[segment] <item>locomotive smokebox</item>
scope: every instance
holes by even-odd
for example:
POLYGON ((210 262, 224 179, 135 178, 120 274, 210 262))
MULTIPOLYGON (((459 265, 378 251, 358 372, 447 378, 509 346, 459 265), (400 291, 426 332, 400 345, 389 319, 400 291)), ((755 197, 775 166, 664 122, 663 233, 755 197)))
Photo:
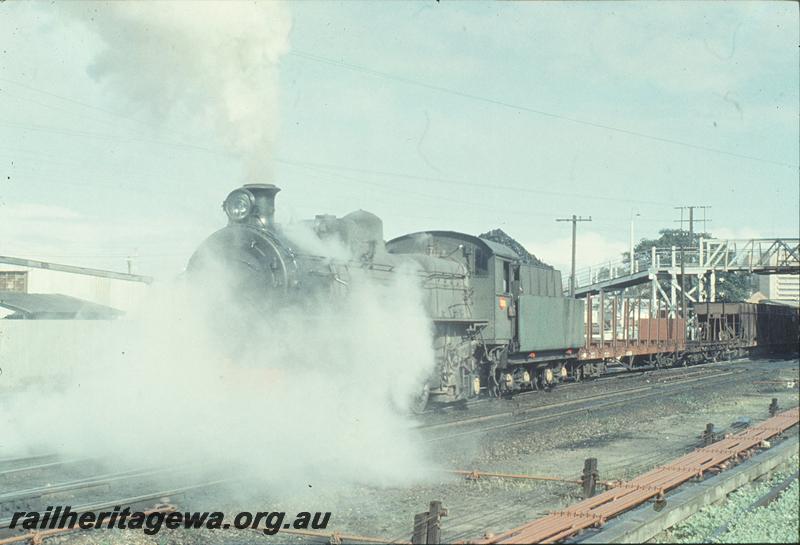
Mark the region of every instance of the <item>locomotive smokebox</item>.
POLYGON ((281 190, 277 186, 270 184, 247 184, 242 187, 231 192, 222 204, 223 208, 231 223, 250 223, 263 228, 274 228, 275 195, 281 190))

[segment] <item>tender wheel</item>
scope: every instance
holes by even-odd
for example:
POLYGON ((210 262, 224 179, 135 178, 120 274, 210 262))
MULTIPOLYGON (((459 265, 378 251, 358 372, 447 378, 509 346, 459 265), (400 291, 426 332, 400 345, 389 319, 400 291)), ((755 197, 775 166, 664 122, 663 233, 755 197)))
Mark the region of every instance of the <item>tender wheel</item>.
POLYGON ((661 355, 658 353, 656 353, 653 360, 652 359, 654 368, 659 369, 663 366, 663 361, 661 355))
POLYGON ((555 385, 555 377, 553 372, 551 368, 547 368, 542 370, 540 374, 540 381, 542 388, 546 391, 550 391, 555 385))

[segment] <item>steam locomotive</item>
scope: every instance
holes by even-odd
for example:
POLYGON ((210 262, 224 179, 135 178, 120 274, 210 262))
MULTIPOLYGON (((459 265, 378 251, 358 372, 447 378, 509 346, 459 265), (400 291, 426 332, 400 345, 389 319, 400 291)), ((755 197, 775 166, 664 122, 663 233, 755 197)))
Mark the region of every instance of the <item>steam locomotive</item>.
POLYGON ((334 241, 346 249, 346 255, 335 257, 315 254, 308 242, 296 244, 274 220, 275 198, 280 189, 272 184, 248 184, 231 192, 222 204, 229 224, 203 241, 186 266, 189 277, 223 262, 225 278, 220 280, 231 291, 248 294, 244 301, 272 311, 282 305, 304 305, 321 297, 345 297, 351 281, 371 281, 387 284, 398 274, 415 275, 424 293, 424 305, 434 327, 433 344, 437 367, 413 404, 419 410, 429 403, 451 403, 472 398, 484 392, 496 396, 522 389, 545 388, 567 375, 566 362, 574 361, 583 342, 583 302, 563 297, 559 271, 524 263, 511 248, 483 238, 453 231, 428 231, 409 234, 384 243, 382 221, 376 215, 360 210, 340 218, 320 214, 307 224, 319 241, 334 241))
POLYGON ((230 331, 247 330, 247 313, 277 312, 283 306, 307 310, 311 316, 315 302, 343 297, 360 281, 389 285, 401 275, 412 276, 424 292, 424 307, 432 323, 436 367, 412 404, 417 411, 429 404, 459 403, 479 395, 501 396, 523 390, 547 389, 562 380, 600 374, 610 360, 631 368, 639 364, 682 365, 744 355, 755 349, 787 353, 798 349, 798 314, 796 308, 762 305, 710 303, 696 309, 695 334, 687 336, 685 322, 655 308, 646 319, 630 305, 623 321, 610 317, 601 295, 599 306, 563 296, 560 271, 530 263, 510 247, 485 238, 452 231, 422 231, 384 242, 382 220, 363 209, 340 218, 322 214, 305 223, 308 236, 299 241, 289 227, 274 224, 275 196, 281 189, 271 184, 248 184, 231 192, 222 204, 229 224, 206 239, 187 263, 187 276, 198 276, 216 268, 215 288, 246 295, 236 299, 244 305, 245 326, 230 331), (320 248, 340 247, 335 256, 320 248))

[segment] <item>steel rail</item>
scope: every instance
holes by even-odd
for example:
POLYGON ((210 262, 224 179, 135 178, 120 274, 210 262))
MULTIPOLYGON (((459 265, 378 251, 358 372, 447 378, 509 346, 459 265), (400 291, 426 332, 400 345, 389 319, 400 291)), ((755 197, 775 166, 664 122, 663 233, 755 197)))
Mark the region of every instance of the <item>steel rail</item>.
MULTIPOLYGON (((81 504, 71 509, 75 512, 97 511, 103 509, 113 508, 117 506, 130 505, 147 501, 157 500, 179 494, 198 489, 206 488, 232 482, 238 479, 227 478, 190 485, 134 496, 107 501, 100 501, 92 503, 81 504)), ((0 528, 7 528, 13 519, 10 518, 0 520, 0 528)))
MULTIPOLYGON (((0 545, 9 545, 13 543, 25 542, 30 540, 34 544, 39 544, 45 539, 58 536, 64 534, 81 531, 89 528, 74 527, 70 528, 59 528, 35 531, 30 532, 26 534, 0 539, 0 545)), ((171 505, 163 505, 143 512, 146 516, 158 512, 171 512, 175 510, 175 507, 171 505)), ((84 524, 91 524, 93 530, 97 523, 95 522, 84 524)))
MULTIPOLYGON (((642 364, 630 369, 622 367, 617 370, 607 372, 595 377, 585 377, 578 381, 569 381, 565 383, 556 383, 556 392, 583 386, 590 386, 595 384, 632 378, 642 375, 646 376, 650 373, 668 375, 681 373, 692 374, 699 374, 703 372, 714 372, 713 367, 728 366, 732 364, 747 361, 745 357, 729 361, 707 362, 692 364, 691 368, 698 368, 696 372, 687 373, 685 368, 680 366, 666 367, 659 367, 652 365, 642 364)), ((535 400, 542 391, 530 389, 515 393, 514 399, 533 397, 535 400)), ((483 397, 466 401, 466 407, 486 404, 494 402, 496 398, 483 397)), ((444 409, 453 409, 453 405, 432 409, 427 409, 413 416, 419 416, 442 413, 444 409)))
POLYGON ((537 422, 552 420, 571 415, 585 413, 589 411, 631 402, 636 400, 645 399, 658 396, 662 392, 652 392, 637 396, 624 398, 605 402, 594 405, 585 405, 577 408, 550 414, 543 415, 486 427, 482 427, 442 436, 438 436, 427 439, 426 442, 435 442, 447 440, 465 436, 508 428, 516 427, 537 422))
POLYGON ((421 425, 414 428, 420 430, 432 430, 470 424, 509 417, 561 407, 584 402, 590 400, 651 389, 651 385, 623 389, 612 392, 606 392, 583 397, 535 406, 516 411, 507 411, 485 415, 455 420, 454 421, 432 424, 421 425))
MULTIPOLYGON (((583 480, 579 479, 572 479, 560 477, 540 475, 518 474, 514 474, 499 472, 491 472, 476 470, 442 470, 443 472, 462 476, 469 480, 476 480, 484 477, 491 478, 515 480, 526 480, 563 483, 583 485, 583 480)), ((597 480, 596 484, 609 488, 618 485, 620 481, 603 481, 597 480)))
MULTIPOLYGON (((684 381, 667 383, 664 389, 659 389, 653 385, 636 389, 647 392, 636 396, 629 396, 630 391, 623 391, 613 392, 592 398, 583 398, 575 401, 575 403, 584 403, 588 399, 595 401, 599 399, 613 398, 623 396, 622 399, 617 399, 597 404, 589 404, 565 411, 518 420, 487 427, 483 427, 450 434, 437 436, 426 439, 426 442, 437 442, 468 435, 519 426, 532 423, 556 419, 575 414, 585 413, 589 411, 613 406, 639 400, 662 396, 666 393, 679 393, 692 388, 673 388, 678 386, 699 381, 711 381, 734 374, 739 374, 735 371, 725 372, 684 381)), ((546 406, 527 410, 526 414, 552 408, 552 406, 546 406)), ((728 379, 720 383, 725 384, 736 381, 728 379)))
POLYGON ((475 470, 441 470, 447 473, 463 476, 469 479, 477 479, 483 477, 524 480, 547 481, 560 482, 574 484, 582 484, 583 481, 576 479, 570 479, 559 477, 521 474, 513 474, 497 472, 491 472, 475 470))
MULTIPOLYGON (((642 367, 629 371, 622 371, 605 374, 601 376, 584 378, 579 381, 571 381, 554 384, 557 392, 607 381, 635 377, 637 372, 645 372, 654 370, 655 368, 646 368, 642 367)), ((498 398, 492 397, 480 397, 466 401, 466 407, 490 404, 498 401, 498 398)), ((542 392, 541 390, 529 389, 514 393, 513 398, 518 399, 522 398, 525 399, 529 398, 536 399, 542 392)), ((432 414, 441 414, 444 409, 453 409, 459 405, 451 404, 452 405, 425 410, 411 416, 420 416, 432 414)))
MULTIPOLYGON (((410 541, 387 540, 385 537, 375 537, 344 533, 337 531, 329 531, 325 532, 309 530, 281 529, 278 533, 308 537, 326 538, 329 543, 341 544, 346 541, 362 542, 367 543, 389 543, 403 545, 411 545, 410 541)), ((262 530, 257 528, 250 528, 250 529, 262 534, 262 530)))
POLYGON ((601 526, 606 520, 652 499, 663 499, 665 492, 695 478, 701 478, 709 470, 717 470, 760 447, 769 439, 797 425, 800 420, 800 409, 794 408, 770 418, 762 423, 706 447, 700 448, 669 463, 654 469, 628 482, 622 483, 611 489, 571 506, 509 531, 473 542, 477 544, 552 543, 568 538, 587 528, 601 526))
POLYGON ((38 460, 46 458, 56 458, 58 454, 52 453, 46 454, 27 456, 0 459, 0 464, 12 464, 22 462, 26 462, 34 460, 38 460))
POLYGON ((68 465, 75 463, 84 462, 97 459, 98 458, 81 458, 77 459, 50 462, 32 466, 26 466, 0 471, 0 477, 16 473, 44 469, 57 466, 68 465))
POLYGON ((106 485, 117 481, 141 477, 149 476, 173 470, 175 468, 161 468, 144 471, 138 469, 130 470, 85 478, 49 486, 43 486, 18 490, 2 494, 0 494, 0 505, 6 503, 23 499, 28 499, 68 491, 106 485))
MULTIPOLYGON (((653 387, 649 384, 644 386, 636 386, 615 391, 607 392, 539 405, 534 405, 537 397, 531 398, 534 403, 526 403, 524 408, 492 413, 487 415, 455 419, 449 421, 417 425, 413 429, 424 430, 437 429, 512 416, 517 416, 554 407, 560 407, 585 401, 626 392, 633 392, 653 387)), ((698 376, 704 376, 712 373, 722 375, 715 369, 699 369, 687 372, 683 367, 661 370, 665 373, 653 377, 660 383, 686 379, 698 376)), ((609 376, 593 379, 590 384, 605 381, 614 381, 625 378, 631 378, 638 375, 626 372, 618 376, 609 376)), ((586 383, 580 382, 560 386, 558 390, 562 391, 567 388, 580 386, 586 383)), ((534 391, 528 391, 520 394, 515 394, 516 398, 538 393, 534 391)), ((737 370, 747 370, 750 368, 733 368, 737 370)), ((721 365, 719 364, 705 364, 709 365, 721 365)), ((642 375, 649 378, 647 374, 642 375)), ((480 400, 486 402, 491 400, 480 400)))

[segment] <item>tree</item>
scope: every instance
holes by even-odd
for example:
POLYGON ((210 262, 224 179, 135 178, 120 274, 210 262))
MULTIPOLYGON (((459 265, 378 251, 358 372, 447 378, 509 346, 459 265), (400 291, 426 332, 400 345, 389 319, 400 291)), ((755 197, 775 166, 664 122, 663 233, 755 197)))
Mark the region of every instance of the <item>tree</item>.
MULTIPOLYGON (((634 246, 634 252, 642 265, 650 266, 651 254, 651 248, 670 248, 674 246, 679 249, 682 247, 688 249, 693 249, 698 247, 701 239, 710 238, 709 233, 695 233, 691 238, 689 232, 679 229, 663 229, 659 231, 659 238, 655 239, 642 239, 634 246)), ((622 254, 629 259, 629 251, 622 254)))
MULTIPOLYGON (((642 239, 635 245, 634 250, 640 269, 648 268, 651 264, 651 248, 670 248, 675 245, 679 252, 681 247, 688 249, 698 248, 701 239, 711 238, 710 233, 695 233, 690 237, 689 232, 681 229, 662 229, 659 233, 659 237, 655 239, 642 239)), ((717 279, 716 300, 722 302, 732 302, 745 300, 755 291, 753 275, 748 273, 730 272, 719 272, 715 275, 717 279)), ((626 260, 630 260, 629 251, 622 254, 626 260)), ((663 289, 668 290, 668 285, 661 285, 663 289)))

